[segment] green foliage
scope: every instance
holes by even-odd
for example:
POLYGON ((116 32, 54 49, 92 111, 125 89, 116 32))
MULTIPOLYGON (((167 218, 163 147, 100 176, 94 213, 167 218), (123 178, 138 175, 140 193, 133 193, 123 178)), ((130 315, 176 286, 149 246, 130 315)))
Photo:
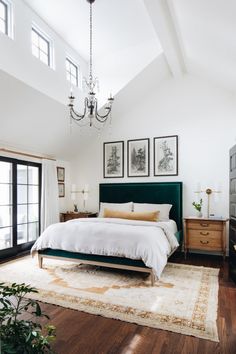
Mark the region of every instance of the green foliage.
POLYGON ((201 198, 199 203, 193 202, 192 204, 197 211, 201 212, 202 204, 203 204, 203 200, 201 198))
POLYGON ((55 327, 51 325, 48 325, 43 328, 38 322, 33 321, 34 318, 49 317, 41 311, 40 306, 37 301, 26 298, 30 293, 37 293, 38 291, 34 288, 23 283, 19 284, 14 283, 9 286, 3 283, 0 283, 0 350, 1 354, 33 354, 54 353, 51 349, 51 343, 55 338, 55 327), (26 320, 22 320, 22 315, 26 316, 30 319, 26 320))

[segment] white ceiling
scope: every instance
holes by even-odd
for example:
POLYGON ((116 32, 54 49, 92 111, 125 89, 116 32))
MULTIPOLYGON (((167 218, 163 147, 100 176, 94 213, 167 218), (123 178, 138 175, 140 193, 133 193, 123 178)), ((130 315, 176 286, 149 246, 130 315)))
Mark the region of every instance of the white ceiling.
MULTIPOLYGON (((151 40, 157 40, 157 37, 149 18, 142 0, 96 0, 93 5, 94 33, 94 56, 97 58, 102 57, 108 52, 117 52, 129 47, 133 47, 151 40)), ((89 52, 89 3, 85 0, 23 0, 49 24, 59 35, 87 60, 89 52)))
POLYGON ((236 90, 236 43, 235 39, 236 27, 236 0, 172 0, 171 4, 173 11, 173 19, 175 22, 177 31, 179 35, 179 40, 181 44, 187 70, 189 72, 206 76, 218 82, 226 88, 232 90, 236 90))

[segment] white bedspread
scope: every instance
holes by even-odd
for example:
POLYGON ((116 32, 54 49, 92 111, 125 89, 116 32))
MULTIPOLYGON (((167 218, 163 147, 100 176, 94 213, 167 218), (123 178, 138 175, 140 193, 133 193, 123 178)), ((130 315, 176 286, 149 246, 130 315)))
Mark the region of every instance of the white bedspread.
POLYGON ((76 219, 63 223, 54 224, 48 227, 36 241, 31 250, 32 254, 39 250, 42 250, 47 248, 91 254, 125 257, 133 259, 141 259, 147 267, 153 268, 155 275, 159 278, 167 262, 168 257, 179 245, 177 240, 174 234, 165 222, 149 222, 110 218, 86 218, 84 219, 76 219))

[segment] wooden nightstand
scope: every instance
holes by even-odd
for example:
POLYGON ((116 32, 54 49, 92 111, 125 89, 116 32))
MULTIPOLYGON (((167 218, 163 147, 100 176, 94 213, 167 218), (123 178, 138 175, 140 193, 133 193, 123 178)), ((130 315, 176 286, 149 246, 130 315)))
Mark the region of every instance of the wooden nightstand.
POLYGON ((60 220, 61 222, 65 222, 73 219, 82 218, 96 217, 97 215, 97 213, 87 212, 67 212, 65 213, 60 213, 60 220))
POLYGON ((189 250, 196 250, 215 251, 222 252, 223 257, 225 260, 226 250, 226 224, 229 219, 213 219, 203 218, 186 217, 184 220, 184 246, 185 258, 189 250))

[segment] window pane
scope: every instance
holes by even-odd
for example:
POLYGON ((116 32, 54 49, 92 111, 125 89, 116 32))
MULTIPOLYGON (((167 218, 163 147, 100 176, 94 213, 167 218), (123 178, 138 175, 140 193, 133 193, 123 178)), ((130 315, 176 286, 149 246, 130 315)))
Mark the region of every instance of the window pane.
POLYGON ((65 73, 67 74, 67 80, 70 81, 70 73, 69 72, 65 73))
POLYGON ((34 31, 32 30, 31 36, 32 40, 32 43, 36 46, 40 45, 39 44, 39 38, 38 34, 34 31))
POLYGON ((27 205, 18 205, 17 208, 17 224, 27 223, 27 205))
POLYGON ((37 186, 28 186, 29 197, 28 200, 29 203, 38 203, 39 199, 38 201, 39 197, 38 199, 39 196, 38 194, 39 192, 39 187, 37 186))
POLYGON ((27 202, 27 185, 18 185, 17 188, 17 200, 18 204, 26 204, 27 202))
POLYGON ((42 38, 40 36, 39 38, 39 48, 44 52, 47 54, 48 54, 48 42, 42 38))
POLYGON ((39 235, 39 224, 37 223, 30 223, 28 224, 29 228, 29 241, 31 241, 36 240, 36 239, 39 235))
POLYGON ((71 74, 76 77, 77 75, 77 70, 75 66, 73 65, 71 65, 71 74))
POLYGON ((8 228, 0 228, 0 249, 3 249, 7 248, 12 247, 12 228, 10 227, 8 228))
POLYGON ((66 59, 66 70, 69 71, 70 65, 70 61, 69 63, 68 59, 66 59))
POLYGON ((17 168, 17 183, 20 184, 27 184, 27 166, 23 165, 19 165, 18 163, 17 168))
POLYGON ((12 207, 6 206, 0 206, 0 227, 4 227, 11 226, 12 224, 12 207))
POLYGON ((21 244, 27 242, 27 224, 23 224, 25 225, 18 225, 17 228, 17 244, 21 244))
POLYGON ((71 83, 75 86, 77 86, 77 82, 76 77, 75 79, 72 75, 71 77, 71 83))
POLYGON ((37 204, 33 204, 28 206, 29 214, 29 222, 34 222, 39 220, 39 205, 37 204))
POLYGON ((12 204, 11 195, 12 185, 10 184, 0 184, 0 205, 7 205, 12 204))
POLYGON ((1 160, 0 165, 0 183, 11 183, 12 179, 12 164, 7 162, 2 162, 1 160))
POLYGON ((6 26, 5 22, 1 19, 0 20, 0 32, 6 33, 6 26))
POLYGON ((39 58, 39 48, 34 45, 32 45, 32 53, 35 57, 39 58))
POLYGON ((6 13, 5 9, 6 9, 4 5, 0 2, 0 18, 1 18, 5 20, 6 18, 6 13))
POLYGON ((39 183, 39 178, 38 180, 39 174, 39 169, 37 167, 29 166, 28 167, 28 182, 29 184, 33 184, 38 185, 39 183))
POLYGON ((48 65, 49 64, 48 59, 48 54, 47 56, 44 52, 40 51, 40 60, 44 63, 48 65))

